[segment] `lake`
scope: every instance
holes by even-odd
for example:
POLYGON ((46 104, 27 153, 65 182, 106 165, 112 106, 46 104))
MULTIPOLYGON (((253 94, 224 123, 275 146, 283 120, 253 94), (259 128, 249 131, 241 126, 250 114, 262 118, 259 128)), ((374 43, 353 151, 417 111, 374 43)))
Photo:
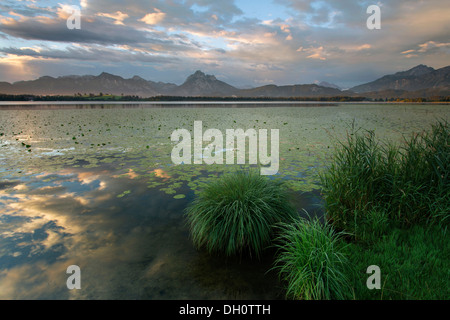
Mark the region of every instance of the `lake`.
POLYGON ((403 137, 427 129, 438 119, 449 120, 450 106, 441 104, 277 103, 210 103, 96 104, 60 103, 43 105, 38 103, 0 104, 0 299, 284 299, 283 285, 272 270, 273 252, 269 250, 260 260, 211 256, 193 247, 182 212, 208 182, 224 173, 245 169, 250 165, 200 165, 188 164, 174 165, 170 157, 175 144, 170 135, 177 129, 193 130, 194 121, 202 121, 204 129, 213 128, 224 132, 228 129, 279 129, 279 171, 272 179, 283 179, 291 191, 299 214, 309 213, 323 215, 318 173, 325 169, 336 143, 353 130, 373 130, 377 137, 401 143, 403 137), (81 290, 68 290, 66 268, 75 264, 81 268, 81 290))

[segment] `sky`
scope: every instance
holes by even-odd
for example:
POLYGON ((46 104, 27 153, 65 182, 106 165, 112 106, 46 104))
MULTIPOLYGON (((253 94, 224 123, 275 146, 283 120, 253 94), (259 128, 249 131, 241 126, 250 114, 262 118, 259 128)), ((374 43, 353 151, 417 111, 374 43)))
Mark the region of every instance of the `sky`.
POLYGON ((0 81, 13 82, 23 80, 33 80, 45 75, 56 77, 68 75, 96 75, 106 72, 130 78, 136 75, 148 80, 181 84, 191 73, 200 70, 239 88, 254 87, 269 84, 283 85, 316 83, 326 81, 347 88, 374 80, 384 75, 406 70, 422 63, 436 69, 450 65, 450 1, 446 0, 262 0, 127 0, 51 0, 47 1, 27 0, 2 0, 0 4, 0 81), (381 29, 369 29, 366 22, 372 14, 366 10, 371 5, 378 5, 381 13, 381 29), (80 29, 68 28, 67 20, 73 21, 73 6, 80 8, 80 29))

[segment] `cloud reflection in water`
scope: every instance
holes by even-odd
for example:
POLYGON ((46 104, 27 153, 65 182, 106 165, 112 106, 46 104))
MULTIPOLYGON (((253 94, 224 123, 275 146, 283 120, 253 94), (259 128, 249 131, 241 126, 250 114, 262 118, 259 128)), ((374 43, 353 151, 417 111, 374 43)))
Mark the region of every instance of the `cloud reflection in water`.
MULTIPOLYGON (((193 192, 186 190, 186 199, 174 201, 172 196, 148 187, 144 178, 138 176, 130 169, 123 174, 107 168, 67 168, 57 172, 28 176, 9 182, 0 191, 0 289, 0 299, 182 299, 273 298, 277 297, 279 291, 263 284, 266 278, 263 269, 256 278, 254 270, 239 272, 242 268, 242 262, 232 261, 221 263, 213 270, 207 265, 215 259, 193 249, 182 214, 187 202, 192 200, 193 192), (68 290, 66 286, 66 268, 73 264, 80 266, 82 290, 68 290), (218 287, 205 282, 200 275, 208 271, 208 279, 217 279, 218 287), (226 280, 232 276, 236 279, 233 286, 226 280), (116 197, 126 190, 131 191, 122 198, 116 197), (249 280, 258 282, 250 285, 249 280)), ((170 176, 158 171, 161 180, 169 180, 170 176)))

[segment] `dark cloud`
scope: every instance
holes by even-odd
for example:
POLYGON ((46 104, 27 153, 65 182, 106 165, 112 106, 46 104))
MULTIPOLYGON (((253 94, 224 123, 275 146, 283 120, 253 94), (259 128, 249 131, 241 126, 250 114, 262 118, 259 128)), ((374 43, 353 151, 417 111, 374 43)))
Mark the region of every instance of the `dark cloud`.
POLYGON ((60 42, 83 43, 112 44, 134 44, 148 41, 149 37, 148 33, 124 26, 120 26, 108 24, 99 20, 89 21, 82 19, 81 24, 82 28, 71 30, 67 28, 66 20, 60 19, 28 19, 12 20, 0 24, 0 31, 14 37, 30 40, 38 40, 60 42))
MULTIPOLYGON (((380 2, 369 0, 272 0, 284 9, 282 17, 274 12, 273 19, 249 17, 239 7, 239 1, 193 0, 90 0, 82 8, 81 30, 68 30, 61 5, 54 1, 48 7, 44 7, 47 1, 5 1, 0 4, 0 77, 9 77, 15 65, 23 74, 40 75, 54 73, 52 66, 57 66, 60 75, 78 68, 84 72, 136 72, 143 77, 172 82, 180 81, 197 69, 212 74, 221 75, 233 85, 259 84, 268 79, 280 84, 311 83, 316 80, 325 80, 345 87, 358 84, 385 74, 407 69, 421 63, 437 68, 447 65, 449 60, 448 31, 450 27, 450 6, 447 0, 422 1, 418 0, 387 0, 380 2), (367 30, 367 7, 372 4, 380 4, 382 12, 382 30, 367 30), (2 71, 1 65, 7 65, 8 73, 2 71)), ((67 4, 80 4, 80 1, 67 1, 67 4)))
POLYGON ((37 51, 29 48, 22 49, 10 47, 6 48, 0 48, 0 53, 13 54, 19 56, 26 56, 47 59, 77 60, 86 61, 111 62, 136 62, 157 63, 161 64, 166 63, 173 63, 180 59, 176 57, 166 57, 162 55, 157 55, 144 52, 134 52, 111 48, 98 47, 90 48, 82 48, 70 47, 65 50, 46 49, 37 51))

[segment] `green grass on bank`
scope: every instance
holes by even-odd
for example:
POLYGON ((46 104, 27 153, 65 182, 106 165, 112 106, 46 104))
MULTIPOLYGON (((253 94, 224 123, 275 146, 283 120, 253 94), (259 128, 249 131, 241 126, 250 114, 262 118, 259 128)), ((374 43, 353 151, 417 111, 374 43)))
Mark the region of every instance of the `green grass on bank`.
POLYGON ((347 277, 352 280, 352 286, 351 299, 370 300, 368 299, 385 300, 446 300, 450 298, 450 237, 449 230, 436 225, 432 226, 415 225, 409 228, 399 229, 393 229, 388 232, 377 241, 367 244, 359 242, 350 244, 347 249, 347 255, 352 267, 347 270, 347 277), (370 274, 365 274, 369 265, 376 265, 380 267, 381 273, 381 290, 369 290, 365 284, 370 274))
POLYGON ((349 244, 346 254, 352 267, 347 269, 346 275, 353 280, 352 299, 449 299, 450 275, 450 239, 448 230, 450 211, 450 132, 447 122, 441 121, 432 126, 430 131, 423 132, 408 139, 401 145, 378 142, 372 132, 361 133, 355 132, 348 135, 348 139, 338 147, 330 167, 322 175, 323 193, 329 218, 335 228, 351 234, 346 240, 349 244), (370 265, 380 266, 382 287, 380 290, 369 290, 365 284, 369 275, 365 272, 370 265))
POLYGON ((449 229, 435 224, 430 226, 416 225, 407 228, 394 228, 386 231, 384 235, 370 242, 344 240, 345 233, 339 232, 329 223, 322 224, 315 220, 311 221, 303 219, 296 223, 283 225, 281 235, 277 240, 279 251, 274 268, 278 273, 286 288, 286 298, 316 300, 330 299, 361 300, 438 300, 450 298, 450 252, 449 229), (369 289, 366 284, 369 277, 367 270, 372 265, 380 266, 380 289, 369 289))
POLYGON ((450 208, 450 132, 447 122, 440 122, 432 126, 431 131, 415 135, 400 146, 388 142, 383 143, 376 140, 373 132, 349 134, 346 142, 340 145, 335 154, 331 165, 321 178, 327 211, 336 227, 352 233, 356 239, 364 239, 376 233, 378 237, 390 223, 403 226, 432 223, 448 224, 450 208))
POLYGON ((278 244, 279 252, 275 262, 281 278, 286 283, 286 297, 297 299, 408 299, 435 300, 450 298, 450 239, 448 230, 450 210, 450 134, 448 123, 441 121, 432 126, 430 130, 406 139, 402 145, 378 141, 373 132, 351 132, 346 141, 339 144, 329 166, 321 175, 328 222, 322 224, 315 221, 301 220, 296 224, 284 225, 278 244), (380 289, 369 289, 366 282, 373 273, 367 273, 368 267, 374 265, 380 267, 380 289))
POLYGON ((338 145, 330 165, 321 175, 327 218, 325 223, 315 219, 293 218, 294 213, 283 185, 256 174, 241 172, 221 177, 205 188, 188 208, 186 213, 194 244, 198 247, 204 247, 211 253, 221 253, 227 255, 247 253, 258 256, 267 246, 278 247, 273 269, 277 271, 286 287, 286 297, 294 299, 417 299, 428 300, 450 299, 450 239, 449 235, 450 211, 450 131, 447 122, 441 121, 432 126, 430 130, 405 139, 401 145, 378 141, 372 132, 353 132, 348 135, 348 139, 338 145), (373 265, 380 267, 380 289, 369 289, 366 284, 368 279, 367 268, 373 265))

